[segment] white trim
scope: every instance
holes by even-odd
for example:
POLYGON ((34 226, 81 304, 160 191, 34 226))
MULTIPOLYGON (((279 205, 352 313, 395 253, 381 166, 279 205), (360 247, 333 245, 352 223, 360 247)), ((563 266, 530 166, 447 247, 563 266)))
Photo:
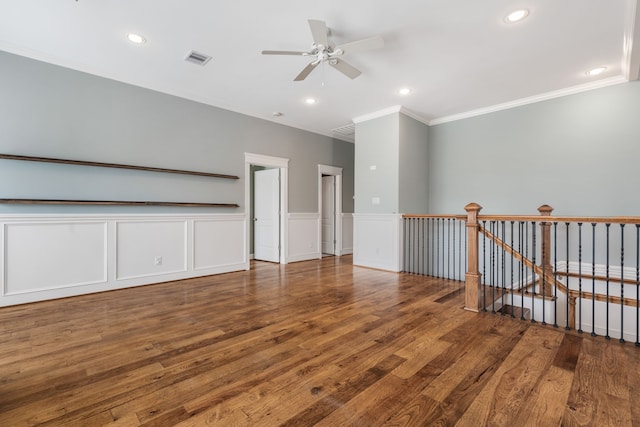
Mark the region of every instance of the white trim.
POLYGON ((354 232, 353 253, 353 264, 355 265, 397 272, 401 272, 403 243, 402 224, 402 214, 363 214, 353 213, 354 232))
POLYGON ((352 119, 352 121, 356 124, 378 118, 386 116, 395 113, 399 113, 402 109, 402 105, 398 105, 387 108, 374 112, 359 116, 352 119))
POLYGON ((287 257, 288 262, 295 262, 314 259, 321 259, 322 253, 318 251, 318 238, 316 230, 321 220, 319 213, 288 213, 289 230, 296 230, 289 236, 291 240, 289 243, 287 257))
POLYGON ((335 256, 342 256, 342 174, 343 168, 318 164, 318 215, 319 219, 318 224, 318 246, 317 251, 320 255, 320 259, 322 256, 322 174, 335 176, 335 209, 334 213, 335 233, 334 237, 336 241, 334 246, 335 256))
POLYGON ((115 249, 117 254, 119 242, 118 239, 120 227, 121 225, 132 224, 178 224, 182 226, 184 235, 184 239, 182 243, 182 252, 184 257, 181 268, 177 269, 163 271, 158 273, 152 272, 126 276, 119 274, 120 267, 118 258, 115 259, 114 269, 116 281, 126 281, 134 279, 139 279, 158 276, 162 276, 168 274, 176 274, 190 272, 188 259, 189 241, 189 228, 188 226, 189 220, 185 219, 175 219, 169 220, 157 218, 141 220, 118 220, 114 221, 115 231, 115 249))
POLYGON ((342 255, 353 254, 353 213, 342 213, 341 217, 342 225, 342 242, 341 253, 342 255), (345 246, 345 241, 344 237, 345 233, 345 223, 350 225, 347 226, 351 231, 351 237, 346 241, 350 241, 350 245, 345 246))
MULTIPOLYGON (((5 306, 119 289, 155 283, 236 271, 245 269, 247 262, 245 257, 245 214, 204 214, 192 215, 160 214, 142 215, 116 214, 56 215, 52 214, 0 215, 0 306, 5 306), (9 227, 17 226, 38 227, 43 225, 68 226, 68 233, 85 232, 76 225, 98 225, 101 231, 88 230, 92 236, 87 248, 87 256, 91 259, 95 259, 94 253, 101 248, 103 257, 98 260, 89 274, 78 277, 68 277, 53 270, 49 273, 38 267, 38 259, 34 259, 32 264, 14 260, 11 266, 9 255, 16 241, 9 242, 9 227), (142 268, 126 273, 127 277, 118 276, 118 226, 124 224, 149 224, 160 223, 177 224, 186 231, 185 239, 180 238, 178 244, 171 247, 176 255, 185 257, 176 259, 178 266, 151 275, 142 268), (219 254, 223 251, 227 254, 208 264, 195 268, 196 249, 194 244, 196 236, 195 223, 199 221, 236 223, 230 237, 233 241, 214 240, 209 243, 214 246, 219 254), (11 268, 35 268, 44 279, 35 281, 25 289, 9 284, 11 268), (230 244, 235 249, 229 253, 230 244)), ((138 266, 139 260, 129 258, 126 263, 138 266)), ((44 244, 57 245, 51 240, 44 240, 44 244)), ((315 221, 312 228, 312 235, 315 235, 315 221)), ((59 255, 68 258, 64 253, 59 255)), ((77 259, 81 264, 83 259, 77 259)))
POLYGON ((250 245, 250 229, 252 220, 249 216, 251 203, 250 174, 250 166, 253 165, 277 168, 280 168, 280 263, 287 264, 287 255, 288 223, 287 219, 288 211, 288 171, 289 159, 245 152, 245 204, 244 204, 246 223, 246 244, 245 248, 246 252, 246 270, 250 269, 249 257, 250 245))
POLYGON ((430 126, 459 120, 517 107, 548 100, 574 94, 627 82, 623 76, 616 76, 610 78, 604 79, 589 83, 575 86, 555 91, 540 94, 529 97, 465 112, 435 119, 428 122, 430 126))
POLYGON ((631 81, 638 80, 640 71, 640 9, 636 0, 626 0, 626 19, 624 31, 623 46, 623 56, 621 65, 624 76, 627 81, 631 81))
POLYGON ((623 70, 625 75, 616 76, 558 90, 544 93, 503 103, 429 120, 414 113, 399 105, 360 116, 352 119, 355 124, 397 113, 401 113, 422 123, 431 126, 473 117, 535 103, 619 84, 638 79, 638 75, 640 68, 640 31, 634 31, 635 24, 640 23, 640 8, 635 8, 635 0, 628 0, 634 2, 633 9, 637 20, 633 20, 632 24, 628 24, 625 33, 625 57, 623 61, 623 70), (632 46, 637 47, 632 50, 632 46))
POLYGON ((404 107, 401 107, 400 112, 400 113, 405 115, 413 119, 426 125, 430 125, 430 121, 409 110, 404 107))
POLYGON ((258 154, 249 153, 245 152, 245 162, 248 162, 253 165, 269 167, 284 168, 288 168, 289 163, 290 159, 270 156, 258 154))
POLYGON ((5 232, 6 224, 1 224, 0 231, 0 297, 5 296, 6 278, 6 267, 5 269, 6 261, 6 237, 5 239, 6 234, 5 232))

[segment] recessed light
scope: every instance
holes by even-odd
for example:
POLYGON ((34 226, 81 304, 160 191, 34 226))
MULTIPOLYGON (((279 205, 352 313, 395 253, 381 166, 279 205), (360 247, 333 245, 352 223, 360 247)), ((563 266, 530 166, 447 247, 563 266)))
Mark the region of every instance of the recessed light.
POLYGON ((309 105, 313 105, 317 103, 317 100, 314 98, 308 97, 310 98, 306 98, 304 102, 309 105))
POLYGON ((271 114, 275 117, 278 117, 283 116, 283 113, 279 111, 275 111, 271 114))
POLYGON ((129 33, 127 37, 133 43, 138 44, 142 44, 146 42, 146 39, 142 36, 138 34, 133 33, 129 33))
POLYGON ((410 88, 404 87, 398 90, 398 94, 404 96, 408 95, 413 91, 410 88))
POLYGON ((522 9, 511 12, 503 20, 507 23, 513 23, 518 22, 524 19, 529 15, 529 11, 526 9, 522 9))
POLYGON ((603 73, 603 72, 607 70, 607 67, 597 67, 586 72, 586 75, 589 76, 596 76, 603 73))

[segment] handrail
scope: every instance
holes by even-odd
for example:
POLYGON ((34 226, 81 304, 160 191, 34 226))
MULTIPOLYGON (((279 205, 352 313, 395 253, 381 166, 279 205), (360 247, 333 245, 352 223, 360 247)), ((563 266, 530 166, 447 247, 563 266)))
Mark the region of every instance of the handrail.
POLYGON ((407 219, 415 218, 417 219, 422 218, 443 219, 441 218, 448 219, 456 219, 464 221, 467 217, 466 215, 444 214, 402 214, 402 219, 407 219))
POLYGON ((569 222, 582 223, 595 223, 628 224, 640 224, 640 216, 601 217, 581 217, 547 216, 513 215, 478 215, 478 221, 517 221, 543 223, 552 223, 556 222, 561 223, 569 222))

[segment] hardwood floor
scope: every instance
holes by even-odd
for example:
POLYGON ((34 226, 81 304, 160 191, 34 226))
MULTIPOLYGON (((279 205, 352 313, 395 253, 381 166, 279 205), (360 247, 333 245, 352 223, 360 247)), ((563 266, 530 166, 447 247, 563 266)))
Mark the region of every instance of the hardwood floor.
POLYGON ((462 425, 522 426, 574 425, 613 426, 640 425, 640 350, 632 345, 560 331, 498 315, 473 313, 462 310, 464 297, 462 283, 353 267, 350 257, 333 257, 283 266, 257 262, 247 271, 0 309, 0 426, 44 425, 183 426, 276 426, 405 426, 462 425))

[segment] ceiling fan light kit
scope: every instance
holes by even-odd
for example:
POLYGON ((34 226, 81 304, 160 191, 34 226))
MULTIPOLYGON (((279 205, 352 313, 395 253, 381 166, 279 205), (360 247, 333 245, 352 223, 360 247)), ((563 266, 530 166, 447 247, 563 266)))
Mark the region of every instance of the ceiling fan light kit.
POLYGON ((316 20, 308 20, 309 25, 314 43, 311 50, 307 52, 301 51, 280 51, 266 50, 262 51, 262 55, 290 55, 310 57, 314 58, 294 79, 294 81, 302 81, 316 68, 318 64, 326 63, 351 79, 356 79, 362 72, 345 61, 341 57, 350 54, 384 47, 384 40, 379 36, 369 38, 347 43, 346 44, 334 47, 328 40, 329 30, 324 21, 316 20))

